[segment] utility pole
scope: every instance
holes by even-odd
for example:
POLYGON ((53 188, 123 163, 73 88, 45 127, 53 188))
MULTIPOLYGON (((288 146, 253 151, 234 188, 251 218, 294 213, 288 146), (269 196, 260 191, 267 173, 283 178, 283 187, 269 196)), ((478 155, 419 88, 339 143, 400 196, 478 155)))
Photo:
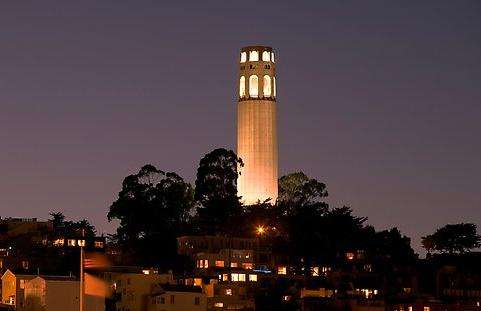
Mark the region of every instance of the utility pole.
MULTIPOLYGON (((84 311, 84 246, 85 240, 83 240, 80 244, 80 286, 79 303, 79 309, 80 311, 84 311)), ((85 233, 84 229, 82 229, 82 238, 84 239, 85 233)))

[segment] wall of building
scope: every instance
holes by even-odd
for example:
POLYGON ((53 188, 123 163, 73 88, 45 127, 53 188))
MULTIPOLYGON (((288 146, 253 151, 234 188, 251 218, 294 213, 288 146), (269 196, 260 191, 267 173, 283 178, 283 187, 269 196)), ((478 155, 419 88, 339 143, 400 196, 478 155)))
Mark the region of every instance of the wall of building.
POLYGON ((152 298, 149 305, 148 311, 196 311, 207 310, 207 299, 206 295, 201 293, 195 292, 188 292, 168 291, 163 294, 158 295, 152 298))

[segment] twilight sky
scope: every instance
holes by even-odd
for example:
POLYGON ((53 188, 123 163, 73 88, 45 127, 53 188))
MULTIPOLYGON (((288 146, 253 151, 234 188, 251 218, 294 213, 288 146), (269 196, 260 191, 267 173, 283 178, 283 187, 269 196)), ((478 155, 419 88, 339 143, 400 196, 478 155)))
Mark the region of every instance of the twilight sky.
POLYGON ((413 246, 418 250, 421 236, 446 223, 473 222, 481 226, 481 194, 479 183, 481 170, 481 0, 373 1, 197 1, 81 0, 13 0, 0 3, 0 216, 47 218, 50 211, 61 211, 73 219, 88 218, 104 233, 112 232, 116 226, 106 221, 107 208, 117 195, 123 178, 146 163, 177 172, 193 182, 199 158, 217 146, 235 148, 236 70, 239 50, 243 45, 262 44, 273 46, 277 53, 278 117, 281 174, 299 170, 328 184, 331 204, 352 206, 356 214, 369 217, 369 222, 379 229, 396 226, 413 238, 413 246))

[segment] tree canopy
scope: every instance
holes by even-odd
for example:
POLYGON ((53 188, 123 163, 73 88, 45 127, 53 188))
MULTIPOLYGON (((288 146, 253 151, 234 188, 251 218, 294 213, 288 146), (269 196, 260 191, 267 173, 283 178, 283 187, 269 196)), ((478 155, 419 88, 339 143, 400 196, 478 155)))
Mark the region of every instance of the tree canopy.
POLYGON ((142 259, 144 264, 157 264, 162 261, 172 262, 175 258, 176 252, 176 236, 188 232, 190 217, 194 207, 193 190, 190 184, 186 182, 178 175, 172 172, 167 173, 158 169, 152 165, 144 165, 137 174, 127 176, 124 180, 117 199, 111 204, 108 214, 108 220, 116 219, 121 221, 115 237, 123 249, 125 255, 132 258, 142 259), (160 257, 159 248, 164 251, 160 257))
POLYGON ((241 204, 237 195, 237 189, 238 167, 243 165, 242 160, 231 150, 219 148, 207 154, 200 160, 195 183, 195 198, 200 203, 197 210, 199 218, 199 225, 204 233, 212 234, 217 233, 228 232, 232 227, 228 222, 229 219, 238 215, 241 211, 241 204))
POLYGON ((467 251, 481 246, 481 236, 477 234, 477 228, 475 224, 471 223, 461 223, 457 224, 449 224, 437 229, 433 234, 422 237, 422 246, 429 252, 435 251, 451 253, 463 253, 467 251))

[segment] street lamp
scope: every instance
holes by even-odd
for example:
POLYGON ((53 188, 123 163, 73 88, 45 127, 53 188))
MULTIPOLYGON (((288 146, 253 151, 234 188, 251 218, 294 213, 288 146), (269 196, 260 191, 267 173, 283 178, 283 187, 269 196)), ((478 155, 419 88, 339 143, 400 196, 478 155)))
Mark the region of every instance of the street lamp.
POLYGON ((256 234, 259 235, 263 235, 265 233, 266 229, 264 226, 261 225, 257 227, 256 230, 256 234))

